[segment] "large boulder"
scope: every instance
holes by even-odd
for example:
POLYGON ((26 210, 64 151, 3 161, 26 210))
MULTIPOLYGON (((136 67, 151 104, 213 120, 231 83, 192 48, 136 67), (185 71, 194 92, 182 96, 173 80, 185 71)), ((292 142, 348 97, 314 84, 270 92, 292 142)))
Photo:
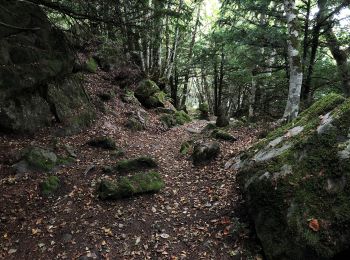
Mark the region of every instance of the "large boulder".
POLYGON ((257 234, 261 242, 267 259, 336 259, 337 255, 342 253, 350 248, 350 100, 337 95, 332 94, 317 102, 292 122, 278 129, 243 154, 235 158, 227 165, 239 170, 237 177, 239 183, 245 196, 257 234))
POLYGON ((138 85, 138 86, 135 91, 135 96, 139 101, 141 104, 147 108, 151 108, 164 107, 165 100, 165 96, 166 96, 164 92, 160 90, 156 83, 151 80, 142 80, 138 85))
POLYGON ((204 143, 197 143, 194 147, 192 156, 193 162, 194 165, 198 165, 202 164, 207 163, 213 160, 219 155, 220 151, 220 144, 216 142, 208 142, 204 143))
POLYGON ((15 132, 33 132, 37 129, 50 124, 54 121, 63 122, 74 127, 86 124, 86 121, 90 121, 93 115, 92 108, 78 76, 71 76, 74 64, 74 56, 62 32, 51 24, 43 11, 36 5, 23 1, 13 1, 5 0, 0 2, 0 19, 3 23, 0 27, 0 130, 15 132))
POLYGON ((27 172, 34 170, 43 171, 49 171, 53 169, 58 163, 59 165, 59 159, 55 153, 49 150, 40 147, 32 146, 24 149, 21 153, 20 157, 20 161, 15 164, 12 166, 18 173, 22 173, 27 172))

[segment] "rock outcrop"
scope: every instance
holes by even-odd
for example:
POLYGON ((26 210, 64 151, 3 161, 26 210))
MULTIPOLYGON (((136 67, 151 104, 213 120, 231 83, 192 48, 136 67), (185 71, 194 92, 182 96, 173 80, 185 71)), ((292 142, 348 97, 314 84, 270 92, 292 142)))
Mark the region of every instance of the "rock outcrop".
POLYGON ((38 6, 24 1, 13 1, 5 0, 0 2, 0 20, 2 21, 0 33, 0 130, 12 132, 32 132, 41 127, 49 125, 54 122, 59 122, 70 128, 70 132, 76 131, 90 122, 93 117, 93 111, 88 97, 82 85, 82 80, 80 76, 72 74, 74 63, 74 56, 62 32, 52 26, 45 14, 38 6))
POLYGON ((246 152, 233 160, 227 165, 239 170, 237 177, 247 202, 257 234, 261 242, 267 259, 334 259, 339 254, 349 249, 350 245, 350 123, 350 100, 337 95, 333 94, 325 97, 300 115, 296 120, 276 130, 246 152))
POLYGON ((164 107, 165 100, 165 96, 166 96, 164 92, 160 90, 156 83, 151 80, 142 80, 138 85, 138 86, 135 91, 135 96, 143 106, 147 108, 151 108, 164 107))

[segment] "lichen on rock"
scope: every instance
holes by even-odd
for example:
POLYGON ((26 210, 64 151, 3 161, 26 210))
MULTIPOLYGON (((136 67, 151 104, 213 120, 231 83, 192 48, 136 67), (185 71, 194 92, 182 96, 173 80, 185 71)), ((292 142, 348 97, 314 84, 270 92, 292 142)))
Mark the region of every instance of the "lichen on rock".
POLYGON ((347 153, 350 137, 349 133, 350 125, 350 99, 345 100, 342 96, 332 94, 318 101, 296 119, 290 123, 277 129, 247 151, 230 162, 233 167, 239 170, 237 178, 244 194, 254 223, 257 234, 262 244, 267 259, 332 259, 335 255, 349 248, 350 230, 347 228, 350 224, 350 162, 347 158, 347 153), (319 230, 310 229, 309 219, 315 219, 319 225, 319 230))

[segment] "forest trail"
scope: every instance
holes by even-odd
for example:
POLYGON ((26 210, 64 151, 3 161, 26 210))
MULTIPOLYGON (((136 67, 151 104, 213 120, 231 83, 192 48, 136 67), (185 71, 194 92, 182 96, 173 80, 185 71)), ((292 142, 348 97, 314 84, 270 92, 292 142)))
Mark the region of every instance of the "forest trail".
MULTIPOLYGON (((200 131, 209 122, 205 121, 197 121, 167 130, 150 127, 147 131, 133 132, 120 126, 119 122, 125 119, 121 117, 124 113, 114 113, 99 118, 94 127, 76 136, 53 139, 43 131, 34 138, 2 137, 1 164, 2 172, 0 186, 3 193, 0 203, 1 223, 0 232, 1 236, 0 258, 13 259, 150 259, 229 259, 240 250, 242 240, 246 234, 238 221, 232 221, 237 214, 235 210, 240 203, 233 171, 223 170, 226 159, 244 149, 254 141, 257 130, 242 127, 230 131, 239 140, 235 143, 221 142, 221 153, 215 161, 206 166, 194 167, 190 158, 179 153, 181 143, 197 135, 197 139, 203 138, 202 135, 190 133, 189 129, 200 131), (115 201, 102 201, 96 197, 96 183, 103 175, 102 166, 111 164, 117 161, 109 151, 86 147, 85 143, 92 137, 102 133, 109 134, 126 152, 125 158, 131 158, 142 155, 148 155, 156 159, 159 164, 158 170, 164 179, 166 186, 160 193, 115 201), (59 195, 52 198, 43 198, 38 193, 38 184, 44 178, 43 174, 34 173, 24 176, 13 176, 9 168, 13 152, 29 144, 50 145, 53 141, 74 146, 77 152, 77 158, 75 163, 57 169, 56 174, 65 181, 59 195)), ((112 105, 119 106, 119 112, 129 109, 117 101, 112 105)), ((149 122, 154 120, 154 112, 149 112, 149 122)))

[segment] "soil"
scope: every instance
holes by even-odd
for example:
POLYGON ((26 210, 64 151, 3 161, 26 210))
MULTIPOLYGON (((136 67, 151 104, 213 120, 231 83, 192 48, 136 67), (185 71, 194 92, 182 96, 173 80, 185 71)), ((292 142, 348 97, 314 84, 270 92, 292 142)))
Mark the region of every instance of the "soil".
POLYGON ((194 167, 189 156, 182 156, 179 151, 182 142, 192 139, 201 140, 210 140, 210 138, 194 133, 204 128, 209 122, 195 120, 187 125, 166 129, 158 120, 158 116, 154 110, 147 111, 147 127, 145 131, 133 132, 124 127, 128 113, 140 108, 122 102, 119 97, 121 91, 113 79, 115 77, 101 71, 87 76, 86 88, 95 104, 101 104, 97 97, 98 93, 112 89, 117 93, 116 97, 104 104, 105 113, 99 112, 97 119, 91 127, 78 134, 66 138, 53 135, 58 126, 48 128, 38 132, 36 136, 0 135, 0 259, 246 259, 252 256, 257 257, 253 236, 244 218, 244 213, 240 209, 243 202, 236 183, 234 170, 224 170, 224 164, 228 159, 250 146, 256 139, 258 132, 256 128, 245 127, 231 128, 230 133, 239 140, 233 143, 220 141, 221 149, 220 156, 207 165, 194 167), (158 171, 164 179, 166 187, 157 194, 151 194, 115 201, 100 201, 95 191, 100 178, 114 178, 115 173, 105 174, 102 166, 113 165, 120 159, 133 158, 142 155, 148 155, 156 159, 159 165, 158 171), (19 152, 28 145, 36 145, 54 149, 56 153, 63 156, 65 152, 63 148, 66 143, 76 150, 77 157, 74 162, 54 169, 52 173, 59 176, 63 184, 58 192, 50 198, 40 196, 39 185, 48 174, 43 172, 32 172, 20 175, 15 173, 11 166, 18 158, 19 152), (86 144, 91 138, 107 134, 116 141, 117 145, 125 150, 125 156, 116 158, 111 151, 90 147, 86 144))

